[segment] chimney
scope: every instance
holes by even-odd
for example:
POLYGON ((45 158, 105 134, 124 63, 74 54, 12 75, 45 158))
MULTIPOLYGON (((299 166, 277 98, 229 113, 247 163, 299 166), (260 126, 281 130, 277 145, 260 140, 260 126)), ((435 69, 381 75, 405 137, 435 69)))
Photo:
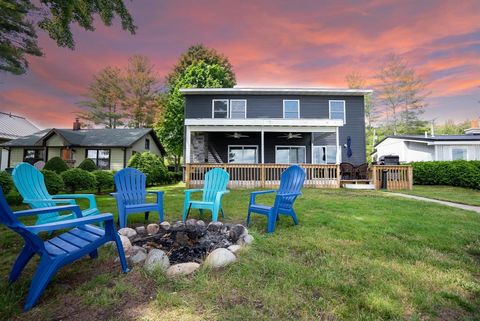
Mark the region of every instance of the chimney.
POLYGON ((79 118, 76 118, 74 123, 73 124, 73 130, 79 130, 81 129, 81 125, 79 121, 79 118))
POLYGON ((474 129, 478 129, 479 127, 479 121, 478 119, 475 119, 471 120, 471 128, 474 129))
POLYGON ((470 123, 470 126, 471 128, 465 130, 465 134, 468 135, 480 135, 480 132, 479 119, 472 119, 470 123))

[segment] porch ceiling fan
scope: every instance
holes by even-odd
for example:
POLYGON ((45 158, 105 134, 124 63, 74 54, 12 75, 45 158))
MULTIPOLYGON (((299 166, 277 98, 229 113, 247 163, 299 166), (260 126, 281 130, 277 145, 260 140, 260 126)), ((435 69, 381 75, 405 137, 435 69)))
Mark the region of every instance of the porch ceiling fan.
POLYGON ((278 138, 296 139, 302 138, 302 135, 298 133, 290 133, 286 134, 278 136, 278 138))
POLYGON ((236 132, 232 133, 234 134, 227 134, 227 137, 238 139, 241 138, 246 138, 250 136, 246 135, 236 132))

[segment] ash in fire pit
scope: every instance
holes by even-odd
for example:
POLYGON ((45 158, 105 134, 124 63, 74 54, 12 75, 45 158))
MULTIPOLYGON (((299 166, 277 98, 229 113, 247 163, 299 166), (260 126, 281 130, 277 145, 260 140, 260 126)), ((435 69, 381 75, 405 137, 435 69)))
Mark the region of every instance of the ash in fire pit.
POLYGON ((171 264, 191 262, 202 263, 206 258, 209 253, 218 248, 228 248, 235 244, 241 244, 248 243, 249 238, 245 243, 245 236, 249 236, 246 228, 242 225, 224 224, 220 222, 213 222, 207 225, 202 220, 189 219, 185 223, 177 222, 171 225, 167 223, 162 223, 159 229, 155 226, 149 225, 146 229, 142 227, 136 229, 138 233, 130 238, 134 248, 142 247, 147 251, 154 249, 162 250, 169 258, 171 264), (150 235, 146 234, 148 230, 158 232, 150 235))

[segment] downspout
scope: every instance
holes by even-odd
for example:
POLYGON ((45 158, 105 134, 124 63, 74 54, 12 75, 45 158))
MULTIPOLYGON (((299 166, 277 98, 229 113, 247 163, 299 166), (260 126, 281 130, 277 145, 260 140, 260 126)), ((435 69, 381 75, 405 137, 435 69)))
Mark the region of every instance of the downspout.
POLYGON ((127 148, 124 147, 123 150, 124 154, 123 155, 123 168, 126 168, 127 166, 127 148))
POLYGON ((11 167, 10 163, 11 165, 11 148, 7 148, 8 152, 7 163, 7 168, 10 168, 11 167))

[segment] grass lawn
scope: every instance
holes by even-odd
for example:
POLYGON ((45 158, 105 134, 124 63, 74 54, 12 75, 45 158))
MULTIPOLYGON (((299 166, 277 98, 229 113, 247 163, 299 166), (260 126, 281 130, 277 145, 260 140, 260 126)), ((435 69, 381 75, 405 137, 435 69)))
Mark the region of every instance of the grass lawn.
MULTIPOLYGON (((35 264, 30 263, 21 279, 11 287, 6 284, 9 269, 22 245, 21 238, 0 226, 0 318, 4 320, 289 320, 479 320, 480 310, 480 216, 475 213, 428 203, 388 196, 378 192, 367 191, 306 189, 296 205, 300 226, 293 226, 290 220, 282 217, 274 235, 264 234, 265 218, 256 216, 250 229, 255 238, 253 245, 241 254, 237 263, 217 271, 201 270, 194 276, 173 281, 168 280, 161 274, 147 275, 137 267, 127 274, 120 273, 120 268, 111 249, 103 248, 98 260, 83 259, 60 271, 48 287, 36 308, 25 314, 21 310, 35 264)), ((226 196, 224 202, 227 221, 240 222, 245 219, 249 190, 236 190, 226 196)), ((180 186, 165 187, 165 205, 166 219, 170 221, 180 219, 184 189, 180 186)), ((98 196, 100 211, 115 211, 112 199, 107 196, 98 196)), ((129 224, 142 223, 143 215, 134 215, 129 224)), ((268 202, 273 198, 265 196, 258 199, 268 202)), ((192 217, 199 218, 198 212, 193 212, 192 217)))
POLYGON ((408 194, 424 197, 441 200, 455 202, 470 205, 476 206, 480 206, 480 190, 478 190, 460 187, 446 186, 442 186, 414 185, 413 190, 402 190, 397 192, 408 194))

